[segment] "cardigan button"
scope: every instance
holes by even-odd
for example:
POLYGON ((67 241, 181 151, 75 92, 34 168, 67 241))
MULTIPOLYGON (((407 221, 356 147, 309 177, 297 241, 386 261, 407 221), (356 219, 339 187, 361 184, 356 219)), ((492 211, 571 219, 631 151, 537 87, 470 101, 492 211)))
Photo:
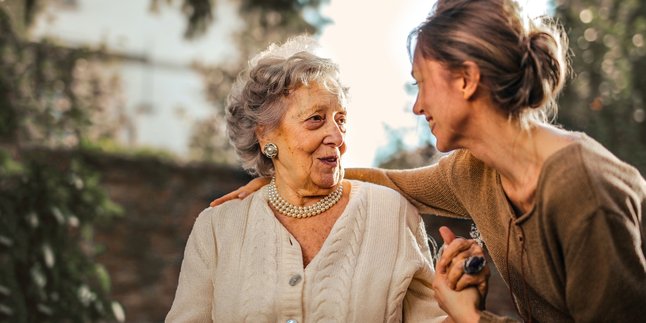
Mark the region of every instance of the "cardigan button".
MULTIPOLYGON (((296 274, 297 275, 294 275, 290 278, 289 283, 290 286, 294 286, 299 283, 302 278, 300 275, 296 274)), ((294 322, 296 322, 295 320, 294 322)))

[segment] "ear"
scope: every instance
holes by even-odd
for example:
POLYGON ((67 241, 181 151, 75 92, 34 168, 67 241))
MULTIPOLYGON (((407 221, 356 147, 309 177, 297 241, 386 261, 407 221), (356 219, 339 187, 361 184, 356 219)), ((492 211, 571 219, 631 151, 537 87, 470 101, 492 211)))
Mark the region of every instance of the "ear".
POLYGON ((255 133, 259 143, 260 147, 262 147, 269 141, 267 137, 266 130, 265 132, 266 129, 264 125, 258 125, 256 128, 255 133))
POLYGON ((461 90, 463 93, 463 98, 467 100, 471 99, 477 91, 479 85, 480 77, 480 70, 478 66, 475 62, 471 61, 466 61, 463 65, 462 76, 462 86, 461 90))

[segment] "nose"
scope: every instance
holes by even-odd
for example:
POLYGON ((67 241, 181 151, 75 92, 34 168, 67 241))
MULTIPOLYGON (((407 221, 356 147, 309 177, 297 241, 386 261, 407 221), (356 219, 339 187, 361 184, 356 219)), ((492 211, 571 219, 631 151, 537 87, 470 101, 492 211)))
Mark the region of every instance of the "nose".
POLYGON ((341 127, 344 127, 335 122, 329 122, 326 126, 326 135, 324 139, 323 143, 327 145, 331 145, 335 147, 340 147, 344 145, 345 130, 341 127))
POLYGON ((422 115, 424 114, 424 110, 422 107, 422 103, 421 105, 419 94, 418 94, 416 98, 415 102, 413 106, 413 113, 416 115, 422 115))

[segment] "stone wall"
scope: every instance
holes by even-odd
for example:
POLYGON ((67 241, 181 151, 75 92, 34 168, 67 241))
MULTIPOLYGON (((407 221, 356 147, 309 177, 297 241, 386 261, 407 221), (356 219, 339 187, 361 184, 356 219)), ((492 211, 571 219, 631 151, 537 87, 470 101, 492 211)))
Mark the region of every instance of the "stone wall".
POLYGON ((248 181, 249 177, 240 170, 230 167, 205 164, 193 165, 181 165, 152 158, 133 158, 109 156, 96 156, 87 159, 90 164, 100 171, 104 186, 112 200, 123 207, 123 216, 102 227, 97 228, 95 241, 106 249, 97 260, 106 266, 111 276, 112 284, 112 296, 124 306, 127 322, 162 322, 173 300, 185 244, 195 219, 213 198, 235 189, 248 181))

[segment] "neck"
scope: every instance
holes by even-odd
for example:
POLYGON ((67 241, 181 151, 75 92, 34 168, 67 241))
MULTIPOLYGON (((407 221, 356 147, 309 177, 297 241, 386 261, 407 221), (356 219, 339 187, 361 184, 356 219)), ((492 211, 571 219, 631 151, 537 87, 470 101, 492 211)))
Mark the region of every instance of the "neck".
POLYGON ((496 170, 500 174, 504 191, 509 199, 519 211, 526 213, 533 205, 536 188, 542 167, 547 158, 568 143, 566 132, 549 125, 536 125, 527 130, 522 129, 516 121, 502 118, 495 120, 484 120, 478 124, 486 125, 477 130, 477 135, 464 145, 474 156, 496 170))
POLYGON ((306 218, 320 214, 327 211, 339 201, 343 195, 343 185, 338 185, 334 191, 313 204, 305 206, 294 205, 286 201, 277 190, 275 178, 274 177, 270 183, 267 195, 269 202, 273 207, 276 210, 280 213, 286 216, 296 218, 306 218))
POLYGON ((338 186, 342 184, 340 180, 336 185, 329 188, 322 188, 312 183, 297 185, 287 180, 282 177, 276 176, 275 181, 276 188, 281 197, 287 202, 296 206, 308 206, 316 203, 330 194, 337 189, 338 186))
POLYGON ((515 186, 522 186, 532 174, 539 170, 542 165, 543 160, 540 155, 537 146, 536 129, 523 130, 510 122, 506 122, 498 127, 488 127, 479 133, 479 139, 466 147, 474 156, 495 169, 511 184, 515 186))

